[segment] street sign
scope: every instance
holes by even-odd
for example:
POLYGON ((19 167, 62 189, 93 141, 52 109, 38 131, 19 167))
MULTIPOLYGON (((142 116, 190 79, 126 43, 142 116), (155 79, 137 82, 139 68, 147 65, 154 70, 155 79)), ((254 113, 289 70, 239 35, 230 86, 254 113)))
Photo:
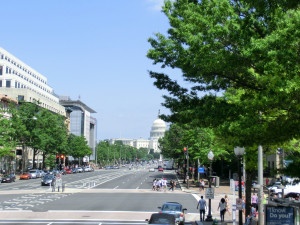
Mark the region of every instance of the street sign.
POLYGON ((206 189, 205 194, 205 198, 208 199, 214 199, 214 188, 206 188, 205 191, 206 189))
POLYGON ((295 217, 294 207, 279 207, 266 205, 266 211, 265 224, 280 225, 294 225, 295 217))
POLYGON ((237 198, 236 201, 236 209, 239 210, 243 210, 243 200, 239 198, 237 198))
POLYGON ((204 173, 204 167, 198 167, 198 173, 204 173))

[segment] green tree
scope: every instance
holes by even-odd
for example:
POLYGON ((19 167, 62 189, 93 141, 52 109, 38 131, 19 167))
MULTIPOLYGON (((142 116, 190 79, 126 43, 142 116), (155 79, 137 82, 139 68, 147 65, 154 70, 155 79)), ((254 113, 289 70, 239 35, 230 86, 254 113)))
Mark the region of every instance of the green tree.
POLYGON ((0 158, 4 158, 4 159, 6 162, 6 164, 11 161, 10 158, 15 156, 14 151, 16 147, 16 142, 11 138, 12 134, 16 131, 11 127, 11 123, 8 117, 7 116, 7 110, 1 110, 0 115, 0 158))
POLYGON ((215 133, 228 141, 228 145, 237 146, 246 146, 248 150, 247 155, 252 156, 250 148, 262 144, 267 146, 283 143, 293 138, 299 139, 298 128, 300 124, 298 109, 300 105, 297 96, 299 96, 299 53, 300 19, 299 2, 293 1, 240 1, 220 0, 204 1, 178 0, 176 1, 166 1, 163 11, 170 21, 170 28, 167 35, 157 34, 155 38, 150 38, 149 41, 152 47, 148 52, 147 56, 162 67, 177 68, 182 72, 183 79, 189 83, 189 87, 185 87, 166 74, 151 71, 150 76, 155 79, 154 84, 160 89, 166 89, 171 95, 166 97, 163 105, 171 110, 171 115, 162 117, 167 121, 181 124, 190 123, 202 128, 214 128, 215 133))
POLYGON ((56 154, 68 154, 68 148, 67 150, 68 142, 68 132, 67 128, 65 124, 65 118, 58 114, 53 113, 46 109, 41 108, 37 115, 36 126, 33 132, 35 139, 34 145, 32 146, 35 151, 42 151, 43 157, 43 168, 49 163, 44 160, 48 159, 52 159, 56 154))
POLYGON ((70 156, 74 157, 74 158, 79 160, 79 164, 81 161, 81 160, 84 156, 88 156, 92 154, 90 147, 88 145, 87 141, 83 135, 79 136, 72 134, 69 135, 68 144, 69 148, 68 152, 70 156))

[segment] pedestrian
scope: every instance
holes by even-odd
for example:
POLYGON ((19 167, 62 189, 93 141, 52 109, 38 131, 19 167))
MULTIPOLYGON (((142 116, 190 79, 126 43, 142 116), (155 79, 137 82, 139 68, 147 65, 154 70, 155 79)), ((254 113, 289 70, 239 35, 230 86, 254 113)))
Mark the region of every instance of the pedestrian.
POLYGON ((202 179, 200 179, 199 183, 199 187, 200 193, 203 189, 202 182, 202 179))
POLYGON ((166 178, 163 178, 162 183, 163 190, 166 191, 167 189, 167 182, 166 178))
POLYGON ((247 219, 246 217, 245 225, 250 225, 252 218, 254 218, 256 215, 256 211, 254 206, 252 205, 250 205, 251 209, 250 211, 250 215, 248 215, 247 219))
POLYGON ((251 198, 251 202, 254 208, 256 208, 257 211, 258 207, 258 197, 254 192, 251 198))
POLYGON ((270 179, 266 178, 266 186, 270 185, 269 184, 269 180, 270 179))
POLYGON ((205 182, 202 178, 201 184, 202 182, 202 190, 204 191, 205 186, 205 182))
POLYGON ((154 190, 155 192, 156 188, 156 179, 153 180, 153 185, 152 190, 154 190))
POLYGON ((160 183, 158 178, 156 181, 156 191, 159 191, 160 189, 160 183))
POLYGON ((172 179, 170 181, 170 186, 169 190, 172 190, 173 192, 173 187, 174 183, 172 179))
POLYGON ((231 217, 230 207, 229 203, 229 199, 227 195, 225 195, 225 200, 226 210, 225 214, 227 211, 231 217))
POLYGON ((162 192, 163 189, 163 181, 162 177, 159 181, 159 187, 162 192))
POLYGON ((198 201, 197 208, 197 209, 200 208, 200 221, 204 221, 205 215, 205 211, 207 208, 206 202, 203 198, 203 196, 200 197, 202 198, 198 201))
POLYGON ((226 210, 226 205, 225 200, 223 197, 219 203, 218 210, 220 210, 220 214, 221 222, 224 222, 224 217, 226 210))
POLYGON ((176 188, 176 180, 174 180, 173 188, 173 192, 176 188))
POLYGON ((245 205, 246 201, 244 194, 242 197, 242 211, 244 215, 245 213, 245 207, 246 203, 245 205))

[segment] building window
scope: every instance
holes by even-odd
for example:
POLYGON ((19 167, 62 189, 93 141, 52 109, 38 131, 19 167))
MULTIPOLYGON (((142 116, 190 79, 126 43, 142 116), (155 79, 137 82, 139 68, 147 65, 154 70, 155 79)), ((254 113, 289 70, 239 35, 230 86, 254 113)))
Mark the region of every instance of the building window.
POLYGON ((17 88, 17 82, 15 80, 15 88, 17 88))
POLYGON ((3 75, 3 68, 4 67, 0 66, 0 75, 3 75))
POLYGON ((2 87, 2 80, 0 80, 0 87, 2 87))
POLYGON ((24 101, 24 96, 20 95, 18 95, 18 101, 24 101))
POLYGON ((11 82, 12 81, 8 80, 6 82, 6 87, 9 88, 11 87, 11 82))

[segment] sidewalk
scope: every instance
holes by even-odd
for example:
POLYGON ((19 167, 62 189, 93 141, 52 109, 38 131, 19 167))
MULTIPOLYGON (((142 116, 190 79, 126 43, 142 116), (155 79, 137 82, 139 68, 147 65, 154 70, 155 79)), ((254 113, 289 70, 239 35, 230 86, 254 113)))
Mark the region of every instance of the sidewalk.
MULTIPOLYGON (((229 199, 230 210, 231 214, 232 212, 233 192, 230 189, 230 184, 224 180, 220 180, 220 186, 215 188, 212 184, 212 188, 214 188, 214 199, 211 199, 211 206, 212 216, 213 220, 217 220, 219 222, 215 224, 222 225, 231 225, 233 224, 232 215, 229 215, 227 211, 225 214, 225 221, 221 223, 220 220, 220 214, 218 210, 218 206, 221 199, 225 197, 225 195, 227 195, 229 199)), ((200 196, 203 196, 207 203, 207 208, 209 203, 209 199, 205 199, 205 190, 203 191, 198 187, 190 180, 189 183, 189 188, 187 188, 187 183, 183 183, 183 179, 179 178, 178 177, 178 182, 182 191, 193 194, 197 200, 200 199, 200 196)), ((199 219, 195 221, 195 224, 200 225, 211 225, 214 223, 212 222, 200 222, 200 216, 199 214, 199 219)), ((209 181, 205 180, 205 188, 208 188, 208 182, 209 181)), ((236 219, 238 219, 238 212, 236 215, 236 219)), ((206 210, 206 214, 205 217, 207 216, 208 210, 206 210)), ((238 221, 236 221, 236 224, 238 224, 238 221)))

